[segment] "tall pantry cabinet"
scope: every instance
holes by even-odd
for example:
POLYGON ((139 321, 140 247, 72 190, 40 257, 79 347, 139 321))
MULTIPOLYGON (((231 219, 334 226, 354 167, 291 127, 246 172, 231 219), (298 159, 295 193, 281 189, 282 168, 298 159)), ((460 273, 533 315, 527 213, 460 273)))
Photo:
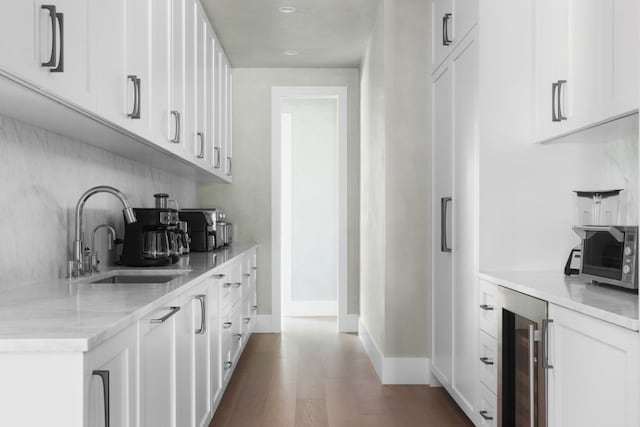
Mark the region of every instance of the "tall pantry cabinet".
MULTIPOLYGON (((468 415, 475 420, 476 385, 477 379, 476 367, 477 337, 475 293, 477 269, 477 208, 476 204, 477 182, 477 110, 478 62, 477 29, 468 23, 470 14, 477 20, 477 12, 473 9, 464 13, 463 2, 458 11, 469 31, 454 39, 442 38, 440 26, 434 26, 433 43, 447 43, 448 52, 440 63, 435 63, 432 76, 432 141, 433 147, 432 198, 432 230, 434 237, 432 251, 432 372, 468 415)), ((457 14, 450 10, 442 21, 443 25, 455 25, 457 14)), ((442 10, 438 0, 434 0, 433 10, 442 10)), ((434 22, 440 23, 439 17, 434 15, 434 22)))

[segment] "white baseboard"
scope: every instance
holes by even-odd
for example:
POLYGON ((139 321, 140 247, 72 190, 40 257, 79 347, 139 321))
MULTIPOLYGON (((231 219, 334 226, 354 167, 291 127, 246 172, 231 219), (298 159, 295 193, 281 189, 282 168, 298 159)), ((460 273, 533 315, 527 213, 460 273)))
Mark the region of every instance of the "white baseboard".
POLYGON ((272 324, 272 315, 258 315, 256 321, 256 326, 253 332, 256 333, 272 333, 273 329, 272 324))
POLYGON ((290 301, 285 303, 283 307, 283 317, 312 317, 333 316, 337 316, 338 308, 337 300, 330 300, 328 301, 290 301))
POLYGON ((359 316, 356 314, 348 314, 341 318, 339 322, 338 329, 340 333, 357 333, 358 331, 359 316))
POLYGON ((430 384, 431 379, 430 364, 430 359, 425 357, 384 357, 384 355, 370 335, 365 324, 359 319, 359 336, 365 348, 382 384, 430 384))

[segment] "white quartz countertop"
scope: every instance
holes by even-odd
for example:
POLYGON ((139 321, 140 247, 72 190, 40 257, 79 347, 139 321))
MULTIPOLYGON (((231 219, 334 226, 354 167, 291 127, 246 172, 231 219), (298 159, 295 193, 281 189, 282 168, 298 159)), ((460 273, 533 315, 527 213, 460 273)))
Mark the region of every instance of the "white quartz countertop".
POLYGON ((611 287, 591 284, 588 280, 575 277, 565 277, 561 272, 553 271, 484 271, 479 274, 479 277, 490 282, 573 310, 623 327, 637 331, 639 330, 639 299, 637 293, 611 287))
POLYGON ((111 267, 100 273, 80 279, 59 279, 21 287, 0 293, 0 352, 84 352, 90 350, 147 315, 161 308, 184 291, 187 285, 208 277, 219 267, 256 246, 248 244, 235 244, 230 247, 204 253, 193 253, 183 256, 178 263, 167 267, 143 268, 111 267), (178 277, 165 284, 93 284, 86 283, 107 276, 114 270, 149 270, 157 271, 168 270, 167 274, 180 273, 178 277))

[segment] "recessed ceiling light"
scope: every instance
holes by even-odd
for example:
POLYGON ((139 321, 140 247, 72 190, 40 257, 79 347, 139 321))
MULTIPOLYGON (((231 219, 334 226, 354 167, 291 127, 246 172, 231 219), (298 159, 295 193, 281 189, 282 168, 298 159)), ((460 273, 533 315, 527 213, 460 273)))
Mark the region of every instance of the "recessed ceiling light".
POLYGON ((299 52, 295 50, 288 50, 283 52, 283 55, 290 56, 298 55, 299 52))
POLYGON ((293 13, 297 11, 297 8, 292 6, 282 6, 278 8, 279 12, 284 13, 293 13))

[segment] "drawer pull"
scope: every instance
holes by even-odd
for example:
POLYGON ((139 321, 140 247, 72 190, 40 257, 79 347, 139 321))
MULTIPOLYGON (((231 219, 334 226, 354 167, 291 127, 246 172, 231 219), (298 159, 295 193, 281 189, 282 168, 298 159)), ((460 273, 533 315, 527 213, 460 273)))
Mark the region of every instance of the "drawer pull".
POLYGON ((493 420, 493 417, 488 415, 488 411, 484 410, 480 410, 479 412, 482 417, 486 420, 493 420))
POLYGON ((252 266, 251 269, 253 270, 257 270, 258 269, 257 266, 252 266))
POLYGON ((237 288, 241 287, 242 283, 240 282, 236 282, 231 285, 235 288, 237 288))
POLYGON ((483 364, 488 365, 494 365, 494 361, 487 357, 481 357, 480 360, 483 364))
POLYGON ((171 311, 167 314, 159 318, 153 319, 150 320, 151 323, 159 324, 163 323, 175 314, 180 310, 180 307, 174 306, 167 308, 171 311))
POLYGON ((245 318, 243 318, 244 323, 246 324, 250 323, 251 319, 252 318, 247 317, 245 318))
POLYGON ((486 304, 482 304, 481 306, 480 304, 480 308, 486 311, 490 311, 494 310, 494 307, 486 304))
POLYGON ((251 277, 251 273, 246 273, 242 275, 245 277, 251 277))
POLYGON ((251 311, 256 311, 258 307, 257 305, 253 305, 251 308, 251 311))
POLYGON ((233 364, 233 362, 232 361, 228 361, 224 363, 224 369, 227 370, 231 368, 233 364))
POLYGON ((232 283, 227 282, 223 284, 223 288, 230 288, 232 285, 232 283))
POLYGON ((223 328, 226 329, 227 329, 231 328, 232 324, 232 322, 224 322, 223 324, 223 328))
POLYGON ((243 335, 241 334, 234 334, 234 341, 239 342, 241 339, 243 335))
POLYGON ((92 375, 101 377, 103 387, 104 415, 104 423, 105 427, 110 427, 110 379, 109 381, 110 371, 108 370, 92 370, 92 375))
POLYGON ((212 276, 214 279, 221 279, 225 277, 225 274, 216 274, 212 276))

